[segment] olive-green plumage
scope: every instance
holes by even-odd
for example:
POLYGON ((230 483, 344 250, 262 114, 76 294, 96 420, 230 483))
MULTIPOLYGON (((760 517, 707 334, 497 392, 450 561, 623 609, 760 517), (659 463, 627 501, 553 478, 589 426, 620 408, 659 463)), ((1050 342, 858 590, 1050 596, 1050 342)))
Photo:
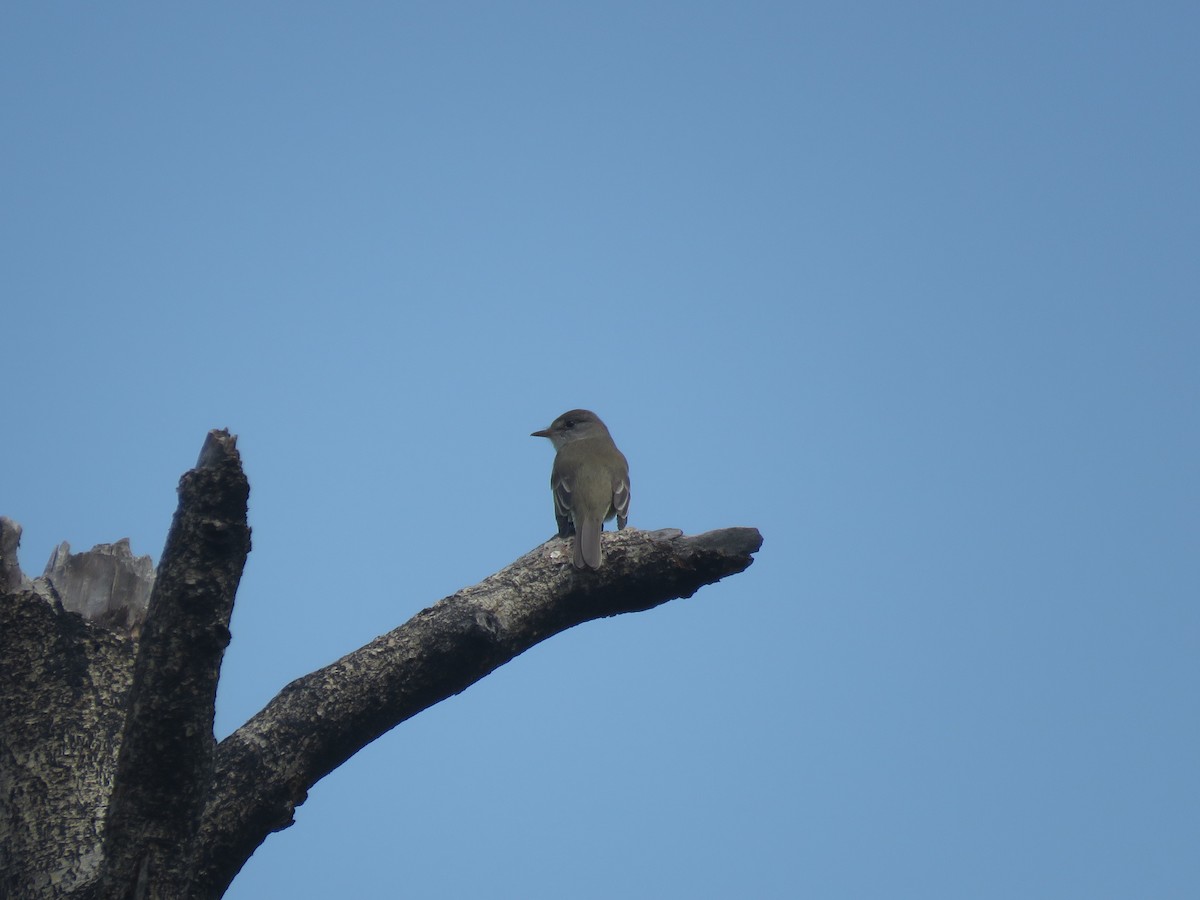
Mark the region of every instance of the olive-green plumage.
POLYGON ((574 567, 598 569, 602 562, 600 536, 604 522, 616 516, 618 529, 624 528, 627 522, 630 493, 627 460, 616 446, 603 422, 592 411, 575 409, 561 415, 548 428, 531 434, 549 438, 557 451, 551 475, 551 482, 558 532, 562 538, 575 534, 574 567))

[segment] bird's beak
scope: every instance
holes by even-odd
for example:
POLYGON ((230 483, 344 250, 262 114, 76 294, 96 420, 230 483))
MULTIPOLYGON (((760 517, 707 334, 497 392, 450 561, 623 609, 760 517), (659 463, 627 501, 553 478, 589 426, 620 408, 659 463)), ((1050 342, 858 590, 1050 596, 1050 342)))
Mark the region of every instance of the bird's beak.
POLYGON ((530 436, 544 437, 548 438, 550 437, 550 433, 549 429, 537 430, 539 431, 532 432, 530 436))

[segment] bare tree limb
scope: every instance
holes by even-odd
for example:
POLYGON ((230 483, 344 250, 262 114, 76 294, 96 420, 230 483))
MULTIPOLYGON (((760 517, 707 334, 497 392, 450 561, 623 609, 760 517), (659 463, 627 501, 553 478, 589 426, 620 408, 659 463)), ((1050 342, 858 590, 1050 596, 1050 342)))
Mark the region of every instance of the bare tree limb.
POLYGON ((218 898, 268 833, 287 827, 311 786, 373 740, 416 713, 464 689, 542 640, 591 619, 648 609, 748 568, 762 540, 755 528, 731 528, 687 538, 676 530, 645 532, 629 529, 604 536, 604 567, 580 572, 569 563, 569 541, 553 539, 485 581, 446 598, 348 656, 285 687, 263 710, 217 746, 212 731, 215 694, 234 598, 251 541, 246 519, 248 487, 233 436, 212 431, 196 466, 180 480, 179 502, 142 624, 130 583, 143 592, 151 574, 120 541, 71 558, 63 548, 43 579, 25 580, 15 559, 20 526, 0 518, 0 895, 51 900, 218 898))
POLYGON ((689 597, 701 587, 748 568, 762 538, 753 528, 729 528, 687 538, 677 531, 643 532, 632 529, 605 535, 604 566, 598 571, 576 571, 568 562, 567 543, 556 538, 476 586, 462 590, 419 613, 408 622, 325 668, 290 683, 262 711, 218 745, 214 785, 201 824, 194 897, 218 898, 267 834, 291 825, 294 811, 317 781, 374 739, 417 713, 462 690, 541 641, 575 625, 598 618, 648 609, 675 598, 689 597))
POLYGON ((236 591, 250 546, 247 507, 249 489, 233 436, 226 431, 211 431, 196 466, 180 479, 178 508, 170 529, 150 599, 135 661, 127 715, 105 827, 105 860, 98 897, 185 897, 190 874, 189 854, 211 782, 214 746, 213 715, 220 664, 231 635, 228 627, 236 591))

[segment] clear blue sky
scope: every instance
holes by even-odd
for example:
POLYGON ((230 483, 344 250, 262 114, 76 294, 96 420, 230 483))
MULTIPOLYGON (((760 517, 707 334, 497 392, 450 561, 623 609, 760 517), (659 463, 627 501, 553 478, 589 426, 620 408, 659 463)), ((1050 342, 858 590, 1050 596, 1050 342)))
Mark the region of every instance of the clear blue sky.
POLYGON ((228 734, 284 686, 510 562, 551 535, 550 446, 527 436, 570 406, 592 407, 606 419, 633 466, 632 524, 640 528, 758 526, 766 544, 748 573, 652 612, 586 625, 537 647, 476 686, 392 731, 315 788, 293 827, 266 840, 228 896, 471 898, 1193 898, 1200 895, 1200 186, 1200 7, 1190 3, 424 3, 6 4, 0 12, 3 168, 0 225, 5 438, 0 444, 0 511, 24 524, 23 568, 36 575, 59 540, 79 549, 125 536, 157 561, 175 504, 175 485, 213 426, 237 432, 250 480, 254 547, 240 591, 219 699, 218 736, 228 734))

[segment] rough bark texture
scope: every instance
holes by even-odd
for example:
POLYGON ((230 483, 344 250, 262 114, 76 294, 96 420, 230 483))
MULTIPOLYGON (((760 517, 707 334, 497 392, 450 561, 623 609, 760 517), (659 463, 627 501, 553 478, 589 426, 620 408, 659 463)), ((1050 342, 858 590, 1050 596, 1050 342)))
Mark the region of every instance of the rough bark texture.
MULTIPOLYGON (((142 626, 135 606, 95 595, 96 578, 77 579, 88 602, 70 601, 97 622, 64 609, 53 577, 27 582, 14 561, 20 526, 0 519, 0 830, 0 898, 218 898, 265 836, 287 826, 312 785, 367 744, 409 717, 465 688, 542 640, 587 620, 650 608, 745 569, 762 542, 756 529, 732 528, 687 538, 677 531, 643 532, 632 529, 604 536, 604 566, 598 571, 577 571, 569 562, 570 541, 553 539, 479 585, 459 591, 343 659, 290 684, 251 720, 215 747, 212 726, 216 685, 236 589, 250 544, 246 513, 247 485, 232 435, 213 431, 197 465, 180 482, 180 500, 142 626)), ((97 549, 97 556, 133 558, 120 543, 97 549)))
POLYGON ((66 897, 75 888, 95 882, 102 859, 102 824, 114 778, 128 689, 131 682, 134 647, 130 638, 97 626, 28 590, 0 596, 0 898, 66 897))
POLYGON ((417 614, 407 623, 324 668, 292 682, 260 712, 218 745, 216 786, 206 808, 201 833, 202 855, 197 865, 198 897, 219 897, 246 859, 269 832, 286 828, 313 784, 371 741, 413 715, 462 690, 541 641, 582 622, 623 613, 646 610, 673 598, 688 597, 701 587, 748 567, 762 540, 755 528, 733 528, 688 538, 677 531, 647 532, 628 529, 604 536, 604 566, 596 571, 575 569, 570 562, 570 543, 556 538, 473 587, 464 589, 417 614))
POLYGON ((231 636, 228 627, 238 584, 250 547, 247 507, 249 489, 236 448, 236 439, 226 432, 212 432, 202 450, 197 467, 184 475, 179 484, 180 500, 161 559, 136 656, 127 717, 108 816, 104 845, 105 862, 99 896, 111 900, 138 897, 185 897, 191 880, 191 854, 198 823, 211 783, 214 745, 213 722, 220 663, 231 636))

